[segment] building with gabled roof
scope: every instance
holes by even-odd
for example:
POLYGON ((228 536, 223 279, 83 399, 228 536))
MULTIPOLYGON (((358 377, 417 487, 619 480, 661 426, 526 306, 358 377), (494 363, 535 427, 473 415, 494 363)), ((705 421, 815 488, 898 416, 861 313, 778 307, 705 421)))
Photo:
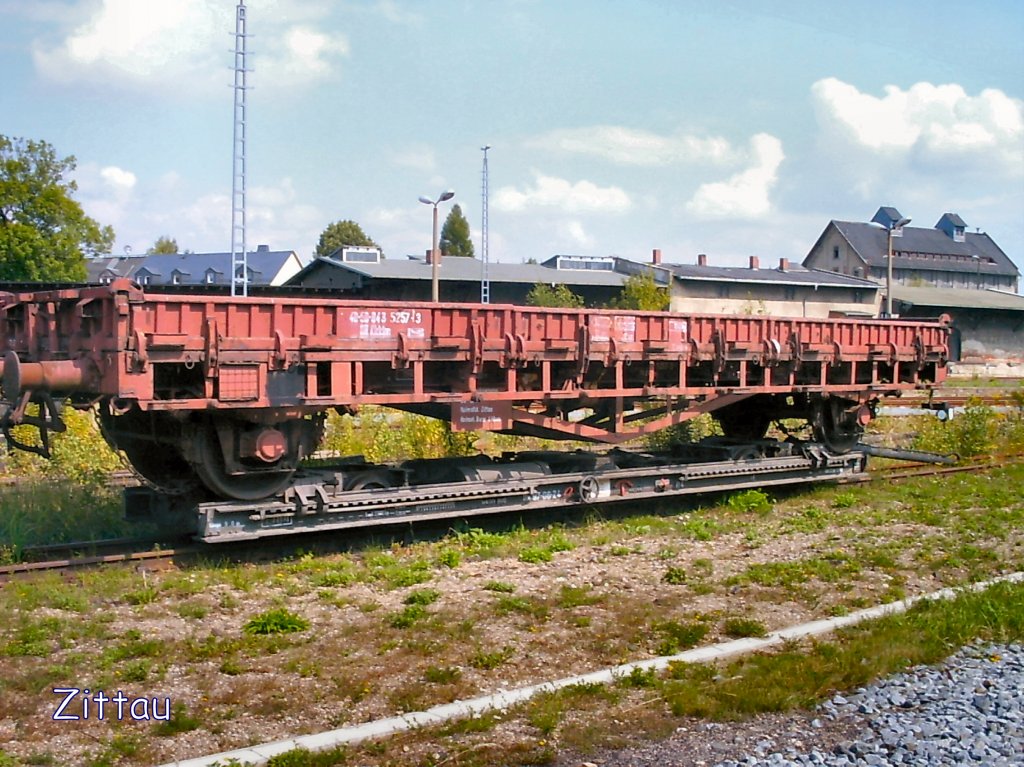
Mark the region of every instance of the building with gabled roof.
MULTIPOLYGON (((150 254, 135 256, 101 256, 87 260, 88 282, 106 284, 118 278, 127 277, 141 285, 230 285, 232 253, 180 253, 176 254, 150 254)), ((281 285, 301 270, 303 264, 294 251, 271 251, 268 245, 261 245, 247 255, 250 285, 281 285)))
MULTIPOLYGON (((429 252, 424 256, 410 256, 400 259, 385 259, 373 248, 342 248, 328 256, 315 259, 291 279, 289 284, 331 290, 365 299, 431 301, 433 266, 429 260, 429 252)), ((564 284, 583 299, 586 306, 602 306, 618 296, 627 275, 615 268, 616 257, 558 256, 549 259, 542 264, 493 262, 488 264, 491 303, 524 304, 528 294, 535 284, 564 284)), ((483 263, 475 258, 443 257, 438 265, 439 296, 443 302, 480 302, 483 263)))
POLYGON ((780 259, 777 267, 761 268, 759 256, 750 256, 747 267, 710 266, 706 255, 700 254, 696 264, 664 264, 673 276, 670 308, 674 311, 719 314, 766 314, 791 317, 876 316, 879 308, 879 285, 873 281, 795 265, 785 258, 780 259))
POLYGON ((830 221, 804 260, 803 265, 810 268, 885 282, 887 277, 888 229, 892 229, 893 285, 945 288, 989 289, 1018 292, 1020 271, 988 234, 983 232, 968 232, 966 223, 956 213, 945 213, 932 228, 896 225, 903 219, 895 208, 881 207, 871 222, 830 221))

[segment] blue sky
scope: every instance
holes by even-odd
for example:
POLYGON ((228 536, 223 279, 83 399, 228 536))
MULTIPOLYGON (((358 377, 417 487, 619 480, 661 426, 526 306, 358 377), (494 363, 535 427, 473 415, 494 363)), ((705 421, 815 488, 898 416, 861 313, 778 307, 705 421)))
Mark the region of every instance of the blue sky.
MULTIPOLYGON (((561 252, 649 259, 652 247, 662 249, 666 261, 688 263, 704 252, 715 265, 803 258, 830 219, 868 221, 879 205, 893 205, 917 225, 930 227, 948 210, 991 235, 1021 268, 1024 259, 1024 2, 863 2, 598 0, 247 0, 250 46, 248 242, 310 255, 323 228, 333 220, 353 218, 394 258, 430 248, 430 210, 416 199, 453 187, 479 243, 482 145, 490 144, 490 257, 511 263, 561 252)), ((117 250, 144 251, 161 234, 194 251, 229 250, 232 122, 231 55, 236 0, 0 0, 1 134, 46 140, 78 160, 79 198, 88 213, 117 231, 117 250)))

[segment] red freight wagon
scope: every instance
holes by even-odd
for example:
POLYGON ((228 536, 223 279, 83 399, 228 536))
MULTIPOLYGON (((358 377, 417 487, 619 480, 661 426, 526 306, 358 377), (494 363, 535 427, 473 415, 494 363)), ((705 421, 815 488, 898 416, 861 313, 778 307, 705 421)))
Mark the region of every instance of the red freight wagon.
POLYGON ((617 444, 705 413, 714 413, 727 436, 758 440, 774 418, 807 418, 818 440, 838 454, 855 445, 879 398, 940 382, 945 376, 948 335, 944 322, 695 315, 663 312, 542 308, 502 305, 367 302, 318 297, 267 296, 251 297, 148 292, 124 279, 108 285, 0 292, 4 411, 1 424, 9 443, 18 445, 9 428, 23 421, 39 427, 45 453, 48 433, 62 429, 57 401, 66 397, 76 408, 97 405, 105 436, 153 483, 167 487, 199 481, 220 497, 262 499, 286 486, 300 459, 315 450, 326 411, 378 404, 450 420, 454 429, 478 429, 617 444))

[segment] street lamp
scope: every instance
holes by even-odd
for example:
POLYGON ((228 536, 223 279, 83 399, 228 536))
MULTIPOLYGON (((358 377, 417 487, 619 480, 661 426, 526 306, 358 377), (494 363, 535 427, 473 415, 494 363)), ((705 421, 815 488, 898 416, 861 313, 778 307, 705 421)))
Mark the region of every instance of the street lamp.
POLYGON ((886 284, 886 318, 892 318, 892 300, 893 263, 892 240, 895 232, 899 231, 901 236, 903 227, 912 220, 908 217, 900 217, 899 213, 892 208, 881 208, 871 223, 885 228, 887 235, 887 261, 886 284))
POLYGON ((447 201, 453 198, 454 194, 453 190, 447 190, 440 195, 437 200, 433 200, 426 196, 419 196, 419 202, 432 206, 433 212, 432 246, 431 253, 432 275, 432 302, 439 302, 439 266, 438 233, 438 212, 437 207, 439 203, 447 201))

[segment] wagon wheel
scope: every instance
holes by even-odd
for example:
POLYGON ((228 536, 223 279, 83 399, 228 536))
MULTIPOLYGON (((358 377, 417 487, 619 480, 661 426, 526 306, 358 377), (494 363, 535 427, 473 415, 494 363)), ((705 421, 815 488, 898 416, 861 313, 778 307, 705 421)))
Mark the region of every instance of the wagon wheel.
POLYGON ((725 437, 742 441, 750 441, 763 439, 773 419, 767 411, 763 402, 751 401, 745 401, 714 412, 713 417, 718 423, 725 437))
POLYGON ((191 465, 202 484, 218 496, 230 499, 252 501, 263 499, 281 492, 289 485, 296 470, 295 462, 286 454, 274 466, 254 465, 241 473, 230 473, 226 467, 218 431, 211 421, 196 427, 190 457, 191 465))
POLYGON ((114 415, 102 406, 98 414, 101 433, 109 445, 123 452, 133 472, 153 488, 170 495, 183 495, 199 486, 199 479, 192 467, 185 459, 173 436, 179 427, 162 413, 145 413, 137 409, 133 409, 121 415, 114 415))
POLYGON ((120 446, 133 470, 154 488, 166 494, 175 495, 183 495, 198 487, 199 481, 197 474, 175 447, 146 440, 127 439, 120 446))
POLYGON ((850 403, 837 398, 814 401, 811 423, 815 439, 825 445, 832 453, 839 454, 849 452, 858 444, 863 435, 863 426, 858 420, 856 414, 849 412, 847 407, 850 403))

